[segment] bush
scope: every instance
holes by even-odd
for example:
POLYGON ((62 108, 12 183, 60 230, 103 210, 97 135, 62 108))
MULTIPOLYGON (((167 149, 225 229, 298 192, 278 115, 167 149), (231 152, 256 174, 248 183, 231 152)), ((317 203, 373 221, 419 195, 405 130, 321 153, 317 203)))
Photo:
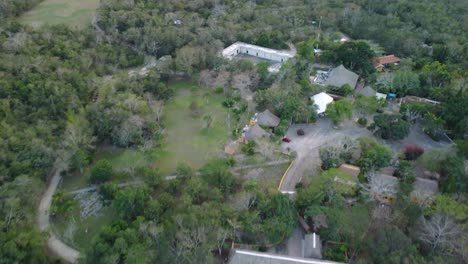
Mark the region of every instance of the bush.
POLYGON ((424 152, 424 150, 423 148, 416 145, 409 145, 411 146, 406 146, 404 151, 405 159, 408 160, 415 160, 421 156, 424 152))
POLYGON ((374 120, 375 126, 379 129, 379 133, 382 139, 399 140, 403 139, 409 134, 410 130, 410 124, 402 119, 400 115, 382 114, 374 116, 374 120))
POLYGON ((357 122, 358 122, 358 124, 362 126, 366 126, 368 121, 367 120, 367 119, 362 117, 360 118, 359 118, 357 122))
POLYGON ((223 92, 224 90, 224 88, 220 86, 219 86, 215 88, 215 93, 218 93, 219 94, 223 92))
POLYGON ((90 181, 93 183, 101 183, 106 181, 109 180, 112 175, 112 166, 108 160, 104 159, 98 161, 91 171, 90 181))
POLYGON ((243 145, 241 149, 243 153, 244 153, 249 156, 251 156, 255 154, 255 148, 256 144, 255 141, 249 141, 247 144, 243 145))
POLYGON ((298 136, 304 136, 305 134, 304 130, 303 129, 299 129, 296 131, 298 136))
POLYGON ((99 189, 99 193, 101 196, 102 200, 106 201, 110 201, 114 199, 116 194, 118 190, 118 186, 116 184, 110 183, 104 183, 99 189))

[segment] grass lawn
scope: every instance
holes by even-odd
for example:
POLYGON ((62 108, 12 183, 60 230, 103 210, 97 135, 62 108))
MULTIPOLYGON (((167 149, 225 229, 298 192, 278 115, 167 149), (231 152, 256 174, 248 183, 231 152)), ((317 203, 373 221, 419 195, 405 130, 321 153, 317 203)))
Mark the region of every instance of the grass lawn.
POLYGON ((224 144, 228 141, 230 134, 227 122, 227 111, 221 104, 224 99, 223 94, 216 94, 210 90, 198 87, 195 83, 184 81, 179 81, 170 84, 175 91, 175 96, 168 101, 164 109, 164 115, 163 119, 165 128, 165 138, 162 148, 158 153, 158 158, 155 164, 160 171, 165 174, 169 174, 173 172, 179 162, 184 162, 196 170, 209 160, 219 157, 223 152, 224 144), (210 128, 206 128, 206 123, 202 118, 207 115, 211 116, 213 121, 210 128), (197 105, 197 115, 193 115, 190 106, 194 101, 197 105))
POLYGON ((286 163, 273 166, 268 166, 252 169, 240 170, 238 172, 244 180, 251 180, 255 179, 259 181, 259 186, 264 190, 276 190, 278 187, 282 177, 288 167, 290 163, 286 163))
POLYGON ((44 1, 31 10, 27 12, 20 17, 20 22, 34 26, 39 26, 45 24, 64 24, 75 27, 82 28, 91 22, 92 17, 99 4, 99 0, 44 0, 44 1))

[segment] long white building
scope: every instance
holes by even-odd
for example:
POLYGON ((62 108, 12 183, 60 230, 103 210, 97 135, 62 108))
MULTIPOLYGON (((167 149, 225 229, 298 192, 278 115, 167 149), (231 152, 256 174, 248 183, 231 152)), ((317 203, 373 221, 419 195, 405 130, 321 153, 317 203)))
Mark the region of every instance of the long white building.
POLYGON ((292 54, 292 52, 272 49, 254 45, 241 42, 235 42, 235 43, 224 49, 222 52, 223 57, 230 59, 240 54, 243 54, 252 56, 281 63, 286 61, 291 58, 293 58, 295 54, 292 54))

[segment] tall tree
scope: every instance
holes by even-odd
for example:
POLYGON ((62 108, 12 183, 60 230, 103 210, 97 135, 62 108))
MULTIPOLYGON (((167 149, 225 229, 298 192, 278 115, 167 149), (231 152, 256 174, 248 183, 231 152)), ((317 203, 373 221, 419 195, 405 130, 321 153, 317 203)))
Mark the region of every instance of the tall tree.
POLYGON ((353 105, 348 99, 343 99, 341 100, 327 105, 326 113, 327 117, 331 119, 336 125, 342 122, 346 119, 350 119, 352 117, 353 105))

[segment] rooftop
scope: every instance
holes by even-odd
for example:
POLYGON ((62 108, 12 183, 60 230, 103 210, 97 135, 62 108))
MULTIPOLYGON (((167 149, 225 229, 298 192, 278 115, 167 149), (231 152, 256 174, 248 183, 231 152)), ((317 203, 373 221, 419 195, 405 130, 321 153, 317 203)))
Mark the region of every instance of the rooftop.
POLYGON ((373 63, 374 67, 376 67, 380 65, 383 65, 391 63, 396 63, 400 62, 401 59, 400 58, 395 56, 396 55, 387 55, 389 56, 384 56, 376 58, 373 59, 373 63))
POLYGON ((229 264, 339 264, 338 262, 328 261, 324 260, 310 259, 286 256, 261 252, 257 252, 248 250, 233 250, 230 259, 229 264))
POLYGON ((266 110, 262 112, 257 115, 257 123, 262 126, 273 127, 274 127, 278 126, 280 122, 280 118, 275 115, 272 113, 267 109, 266 110))
POLYGON ((266 136, 269 134, 257 124, 253 125, 255 126, 248 127, 244 133, 245 138, 248 140, 250 140, 262 137, 262 136, 266 136))
POLYGON ((279 56, 283 56, 288 58, 292 58, 295 56, 290 51, 284 50, 277 50, 259 46, 242 42, 236 42, 234 43, 223 50, 222 52, 222 56, 230 58, 236 55, 236 50, 240 48, 246 48, 256 50, 256 51, 279 55, 279 56))
POLYGON ((333 102, 333 98, 329 95, 323 92, 320 93, 315 95, 310 98, 314 101, 314 104, 318 107, 317 109, 317 113, 320 114, 325 112, 328 104, 332 103, 333 102))
POLYGON ((342 65, 340 65, 330 71, 327 78, 326 79, 324 84, 327 85, 336 87, 340 87, 346 84, 350 85, 353 89, 355 88, 359 77, 357 74, 347 69, 342 65))

